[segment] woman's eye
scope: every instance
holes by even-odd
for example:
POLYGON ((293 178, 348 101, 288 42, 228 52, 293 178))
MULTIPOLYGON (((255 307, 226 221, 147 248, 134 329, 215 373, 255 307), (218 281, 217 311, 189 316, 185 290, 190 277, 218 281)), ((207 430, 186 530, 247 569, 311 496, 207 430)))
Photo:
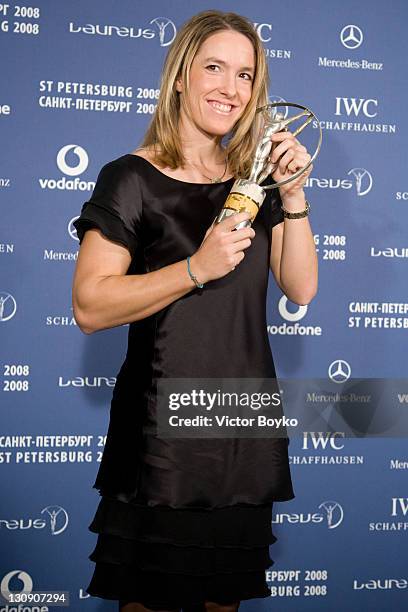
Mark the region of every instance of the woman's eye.
POLYGON ((210 70, 210 72, 218 72, 220 68, 217 64, 209 64, 211 65, 207 66, 207 70, 210 70))
POLYGON ((252 79, 252 75, 248 73, 241 73, 241 77, 242 75, 246 81, 247 80, 251 81, 252 79))

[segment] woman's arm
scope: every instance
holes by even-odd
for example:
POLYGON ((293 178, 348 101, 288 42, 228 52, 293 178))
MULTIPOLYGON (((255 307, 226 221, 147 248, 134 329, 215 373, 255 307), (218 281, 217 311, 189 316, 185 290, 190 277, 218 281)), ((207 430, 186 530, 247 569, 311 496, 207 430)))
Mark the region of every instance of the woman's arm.
MULTIPOLYGON (((289 219, 285 218, 283 222, 276 225, 272 228, 272 239, 270 263, 271 270, 278 285, 285 294, 291 301, 300 305, 308 304, 316 294, 318 283, 318 269, 316 248, 308 217, 298 219, 289 219)), ((299 202, 293 201, 290 209, 287 201, 282 200, 284 207, 292 212, 296 212, 305 209, 305 199, 300 197, 299 202)))
MULTIPOLYGON (((108 239, 97 229, 89 229, 85 233, 80 249, 73 280, 72 299, 75 319, 83 332, 89 334, 99 330, 126 324, 152 315, 195 288, 195 283, 189 276, 185 259, 149 273, 134 275, 125 275, 132 260, 128 249, 108 239)), ((200 282, 207 282, 225 275, 244 258, 244 250, 250 246, 254 232, 252 228, 243 228, 237 231, 231 231, 235 225, 249 217, 248 213, 239 213, 208 229, 201 246, 191 257, 191 269, 200 282)))
MULTIPOLYGON (((270 267, 278 285, 289 299, 295 303, 302 305, 308 304, 316 294, 318 285, 318 263, 313 234, 307 216, 299 219, 290 219, 285 217, 284 221, 272 227, 272 239, 270 261, 270 267)), ((277 182, 286 179, 309 162, 310 156, 304 146, 299 143, 290 132, 280 132, 272 136, 275 146, 271 156, 271 162, 280 162, 272 177, 277 182)), ((307 171, 295 180, 279 188, 283 206, 288 212, 300 212, 306 209, 306 201, 303 187, 312 169, 311 165, 307 171)))

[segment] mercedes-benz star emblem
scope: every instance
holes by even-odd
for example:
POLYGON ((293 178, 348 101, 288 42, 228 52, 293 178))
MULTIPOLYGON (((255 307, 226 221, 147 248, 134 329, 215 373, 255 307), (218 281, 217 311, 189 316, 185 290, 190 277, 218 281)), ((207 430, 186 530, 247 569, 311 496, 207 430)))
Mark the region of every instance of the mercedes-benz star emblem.
POLYGON ((333 382, 338 383, 342 383, 346 381, 350 378, 351 372, 351 368, 349 364, 344 360, 339 359, 332 362, 329 367, 328 372, 329 377, 333 382))
POLYGON ((355 25, 349 24, 344 27, 341 31, 340 35, 340 39, 342 43, 346 48, 351 49, 356 49, 362 44, 363 40, 363 32, 359 27, 355 25))

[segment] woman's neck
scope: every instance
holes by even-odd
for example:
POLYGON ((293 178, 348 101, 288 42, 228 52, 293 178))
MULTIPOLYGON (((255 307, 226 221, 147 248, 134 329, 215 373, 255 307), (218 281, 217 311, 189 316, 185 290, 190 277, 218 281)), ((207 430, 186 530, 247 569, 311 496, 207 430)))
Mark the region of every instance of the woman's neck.
POLYGON ((180 118, 179 125, 180 140, 184 157, 187 163, 197 167, 210 169, 219 167, 225 165, 225 152, 221 145, 222 137, 204 133, 194 126, 188 121, 184 121, 180 118))

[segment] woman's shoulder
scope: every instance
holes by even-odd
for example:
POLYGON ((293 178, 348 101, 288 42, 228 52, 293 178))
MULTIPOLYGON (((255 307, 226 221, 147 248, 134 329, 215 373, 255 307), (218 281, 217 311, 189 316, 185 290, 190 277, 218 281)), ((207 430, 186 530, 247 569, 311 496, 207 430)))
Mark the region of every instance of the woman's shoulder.
POLYGON ((100 169, 97 182, 107 184, 115 184, 118 182, 138 182, 145 177, 151 167, 151 163, 147 156, 136 154, 136 152, 126 153, 116 158, 110 160, 103 164, 100 169))
POLYGON ((155 159, 155 155, 154 150, 150 147, 141 147, 132 151, 129 155, 142 158, 150 162, 150 163, 154 163, 155 159))

